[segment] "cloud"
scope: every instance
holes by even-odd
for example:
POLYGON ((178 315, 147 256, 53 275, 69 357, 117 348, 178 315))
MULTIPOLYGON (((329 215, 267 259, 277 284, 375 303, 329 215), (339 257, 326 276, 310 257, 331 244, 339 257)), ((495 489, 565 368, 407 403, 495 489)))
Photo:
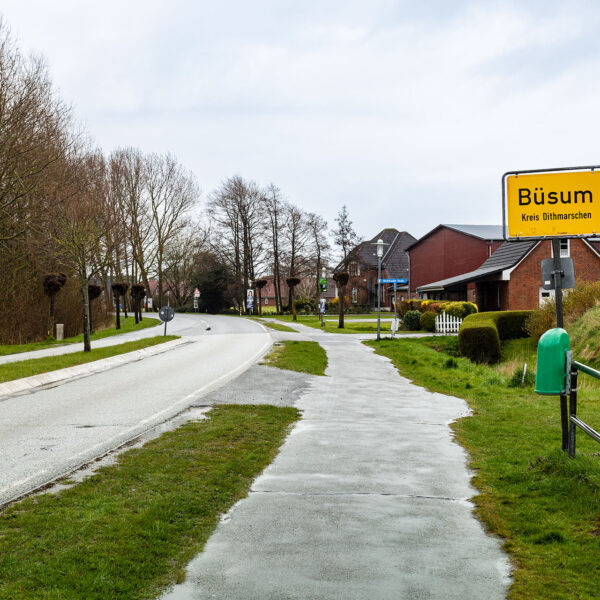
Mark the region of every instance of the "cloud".
POLYGON ((25 49, 45 53, 58 86, 105 150, 129 144, 153 151, 170 151, 194 171, 206 192, 234 172, 263 183, 276 182, 294 203, 322 213, 330 222, 344 202, 362 235, 369 237, 384 226, 394 226, 420 236, 440 222, 500 222, 500 175, 508 169, 594 163, 597 129, 592 115, 598 100, 598 16, 593 2, 303 2, 117 2, 113 0, 95 5, 71 1, 25 3, 7 0, 2 9, 25 49))

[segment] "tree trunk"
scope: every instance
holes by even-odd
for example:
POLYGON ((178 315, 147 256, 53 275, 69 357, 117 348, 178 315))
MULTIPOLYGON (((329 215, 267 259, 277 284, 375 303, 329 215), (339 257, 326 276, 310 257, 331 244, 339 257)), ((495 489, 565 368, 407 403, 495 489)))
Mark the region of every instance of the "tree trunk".
POLYGON ((82 301, 83 313, 83 328, 84 348, 84 352, 91 352, 90 329, 90 305, 88 289, 88 281, 85 277, 81 279, 83 302, 82 301))
POLYGON ((121 327, 120 320, 120 296, 115 294, 114 298, 115 302, 116 312, 116 328, 118 331, 121 327))
POLYGON ((89 322, 90 335, 94 332, 93 325, 93 320, 92 303, 91 299, 88 299, 89 322))
POLYGON ((53 293, 50 297, 49 322, 48 320, 48 337, 54 337, 54 333, 55 311, 55 296, 53 293))
POLYGON ((261 292, 261 288, 259 287, 257 288, 258 304, 258 313, 260 317, 262 314, 262 305, 261 292))
POLYGON ((338 328, 344 328, 344 302, 345 292, 346 286, 340 286, 339 291, 339 317, 338 328))
POLYGON ((291 286, 293 287, 290 287, 290 300, 292 312, 293 321, 297 321, 297 316, 295 304, 294 293, 295 286, 291 286))

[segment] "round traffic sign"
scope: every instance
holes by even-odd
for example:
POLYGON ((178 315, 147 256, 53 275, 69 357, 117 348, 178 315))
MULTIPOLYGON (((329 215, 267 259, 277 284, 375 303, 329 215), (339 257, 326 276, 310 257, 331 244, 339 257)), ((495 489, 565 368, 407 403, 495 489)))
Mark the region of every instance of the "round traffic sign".
POLYGON ((174 309, 169 306, 165 306, 167 307, 162 307, 159 311, 159 317, 162 322, 167 322, 171 321, 174 317, 174 309))

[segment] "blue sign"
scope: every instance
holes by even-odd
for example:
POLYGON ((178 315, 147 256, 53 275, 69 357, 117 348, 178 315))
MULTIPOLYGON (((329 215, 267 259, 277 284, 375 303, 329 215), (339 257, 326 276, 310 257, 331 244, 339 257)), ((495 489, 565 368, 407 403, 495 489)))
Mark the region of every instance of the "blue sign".
POLYGON ((408 280, 405 278, 382 278, 381 280, 380 278, 380 283, 385 284, 407 284, 408 280))

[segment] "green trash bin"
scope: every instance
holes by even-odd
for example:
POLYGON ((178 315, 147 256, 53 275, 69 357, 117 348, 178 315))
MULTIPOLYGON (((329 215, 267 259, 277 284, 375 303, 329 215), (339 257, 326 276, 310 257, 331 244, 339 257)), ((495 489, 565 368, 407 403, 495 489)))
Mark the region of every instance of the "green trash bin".
POLYGON ((566 374, 566 352, 570 350, 570 342, 568 333, 563 328, 557 328, 546 331, 541 337, 538 344, 537 358, 536 381, 535 392, 539 394, 550 395, 558 395, 565 390, 566 374))

